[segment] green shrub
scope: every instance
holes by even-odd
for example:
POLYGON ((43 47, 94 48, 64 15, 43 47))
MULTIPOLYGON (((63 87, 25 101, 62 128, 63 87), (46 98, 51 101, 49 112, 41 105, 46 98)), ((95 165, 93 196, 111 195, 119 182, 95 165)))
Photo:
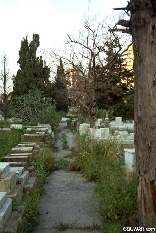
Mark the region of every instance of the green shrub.
POLYGON ((22 120, 22 122, 28 123, 32 125, 37 125, 35 124, 40 123, 47 124, 45 123, 51 124, 52 127, 54 131, 56 131, 62 116, 62 112, 60 113, 56 112, 55 106, 52 103, 50 98, 46 98, 41 91, 37 90, 31 90, 26 94, 21 96, 14 99, 15 104, 12 104, 11 113, 11 115, 18 118, 19 116, 22 120))
POLYGON ((118 233, 123 232, 121 230, 123 227, 123 222, 122 221, 118 221, 114 222, 111 221, 109 222, 110 221, 106 222, 104 228, 103 227, 103 232, 108 233, 118 233))

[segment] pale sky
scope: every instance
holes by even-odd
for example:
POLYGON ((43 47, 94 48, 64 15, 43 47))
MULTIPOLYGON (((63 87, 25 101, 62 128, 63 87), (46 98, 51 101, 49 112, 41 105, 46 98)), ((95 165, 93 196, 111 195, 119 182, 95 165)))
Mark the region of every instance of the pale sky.
POLYGON ((119 1, 111 0, 0 0, 0 27, 1 31, 0 40, 0 71, 3 63, 1 61, 3 52, 7 54, 8 60, 8 68, 10 68, 10 75, 16 74, 18 68, 17 66, 18 54, 21 44, 21 40, 27 36, 28 36, 29 43, 32 39, 33 32, 39 34, 40 38, 40 45, 39 49, 60 48, 64 43, 67 39, 67 34, 69 34, 73 31, 80 30, 83 25, 85 17, 91 16, 99 14, 103 19, 108 16, 112 16, 117 18, 118 13, 111 8, 118 7, 125 7, 127 4, 127 0, 117 0, 119 1))

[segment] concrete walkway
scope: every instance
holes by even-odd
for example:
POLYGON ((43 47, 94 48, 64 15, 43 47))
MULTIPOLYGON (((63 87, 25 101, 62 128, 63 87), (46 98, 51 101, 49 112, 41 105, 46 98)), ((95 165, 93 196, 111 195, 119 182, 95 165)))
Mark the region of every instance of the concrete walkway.
MULTIPOLYGON (((60 232, 69 233, 81 233, 85 232, 92 233, 97 233, 101 232, 100 228, 101 224, 100 217, 96 210, 97 208, 97 203, 93 193, 94 183, 89 182, 79 173, 69 171, 59 170, 51 174, 49 182, 45 185, 44 189, 44 193, 41 199, 39 207, 40 216, 39 219, 39 224, 32 233, 56 233, 60 232)), ((64 124, 59 124, 61 129, 57 143, 58 151, 54 154, 57 161, 70 152, 70 148, 74 147, 74 135, 67 129, 63 129, 64 124), (62 133, 66 133, 69 147, 69 150, 63 150, 62 145, 61 137, 62 133)))

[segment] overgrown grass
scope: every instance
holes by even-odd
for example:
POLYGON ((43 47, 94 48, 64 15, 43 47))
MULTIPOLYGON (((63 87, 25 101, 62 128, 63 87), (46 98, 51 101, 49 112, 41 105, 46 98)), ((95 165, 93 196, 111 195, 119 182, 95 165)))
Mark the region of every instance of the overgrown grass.
POLYGON ((122 161, 119 161, 116 157, 116 153, 123 153, 123 148, 120 144, 115 141, 108 140, 99 142, 101 141, 92 140, 85 136, 80 136, 77 140, 77 144, 73 153, 74 153, 76 157, 73 166, 77 169, 81 169, 81 172, 90 180, 96 182, 96 186, 95 191, 100 203, 100 207, 99 211, 102 217, 103 221, 103 232, 108 233, 117 233, 121 232, 122 227, 125 226, 127 219, 136 212, 136 206, 137 208, 136 199, 136 177, 129 181, 126 180, 126 173, 122 165, 122 161))
POLYGON ((17 144, 20 140, 21 136, 24 132, 23 130, 17 130, 13 129, 10 131, 0 131, 0 161, 2 161, 4 156, 12 149, 12 147, 16 146, 17 144))
POLYGON ((55 170, 55 160, 53 155, 53 151, 50 148, 46 147, 42 147, 38 155, 34 157, 34 159, 32 163, 34 165, 35 175, 37 179, 39 186, 41 186, 47 181, 47 177, 49 176, 51 172, 55 170))
POLYGON ((55 169, 58 170, 68 170, 69 164, 69 159, 65 157, 66 158, 63 158, 56 163, 55 169))
POLYGON ((35 156, 33 161, 31 162, 34 166, 34 171, 36 178, 36 184, 33 188, 29 190, 25 190, 24 195, 24 204, 25 208, 24 215, 22 222, 23 223, 19 225, 18 229, 18 233, 28 233, 32 232, 33 227, 38 224, 39 215, 39 211, 38 207, 44 184, 48 181, 49 174, 55 169, 55 163, 53 153, 51 149, 47 147, 43 147, 40 151, 38 155, 35 156))
POLYGON ((64 132, 61 137, 63 145, 63 149, 69 149, 69 146, 67 140, 67 136, 64 132))
POLYGON ((10 122, 6 121, 0 121, 0 128, 9 128, 10 126, 10 122))

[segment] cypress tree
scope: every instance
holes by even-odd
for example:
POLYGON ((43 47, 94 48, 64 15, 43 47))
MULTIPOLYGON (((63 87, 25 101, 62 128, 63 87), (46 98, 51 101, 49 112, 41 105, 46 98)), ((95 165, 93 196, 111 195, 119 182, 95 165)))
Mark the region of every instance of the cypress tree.
POLYGON ((61 111, 68 112, 69 101, 68 96, 67 82, 66 81, 64 68, 63 63, 61 57, 60 59, 60 63, 58 67, 57 68, 57 73, 55 79, 55 81, 53 85, 53 94, 52 92, 53 97, 52 99, 54 100, 56 105, 56 109, 57 111, 61 111))
POLYGON ((13 85, 13 89, 12 98, 17 97, 26 94, 31 90, 35 90, 37 89, 44 93, 46 96, 46 87, 48 86, 49 82, 50 72, 50 68, 46 65, 41 56, 37 58, 37 50, 40 44, 39 38, 39 34, 33 34, 33 39, 29 44, 27 37, 22 40, 21 43, 21 47, 19 51, 19 60, 18 58, 19 69, 17 72, 16 76, 14 76, 13 85))

